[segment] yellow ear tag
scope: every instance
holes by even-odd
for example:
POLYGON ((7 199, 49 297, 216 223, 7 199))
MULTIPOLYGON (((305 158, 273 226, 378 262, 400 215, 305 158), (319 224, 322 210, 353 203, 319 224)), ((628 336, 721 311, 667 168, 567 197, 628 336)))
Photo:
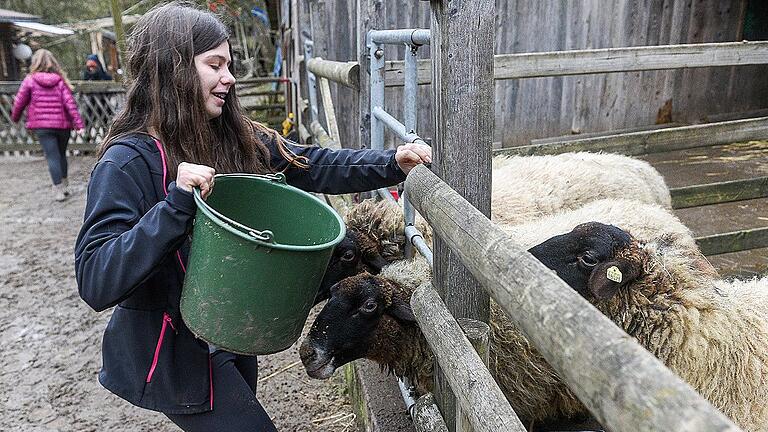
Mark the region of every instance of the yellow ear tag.
POLYGON ((621 272, 617 266, 612 266, 607 269, 607 278, 612 281, 617 283, 621 283, 623 278, 623 276, 621 272))

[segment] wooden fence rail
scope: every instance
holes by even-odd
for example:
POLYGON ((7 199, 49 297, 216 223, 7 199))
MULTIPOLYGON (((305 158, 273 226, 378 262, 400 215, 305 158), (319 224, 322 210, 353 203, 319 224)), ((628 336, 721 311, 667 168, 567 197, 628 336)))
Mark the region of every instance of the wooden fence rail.
POLYGON ((461 411, 466 414, 475 432, 499 432, 508 431, 525 432, 526 430, 509 404, 498 385, 490 374, 486 366, 430 282, 418 288, 412 296, 411 305, 420 327, 433 351, 438 362, 461 406, 461 411))
POLYGON ((582 151, 602 151, 627 155, 638 155, 671 151, 768 138, 768 117, 753 118, 668 128, 592 137, 576 138, 566 140, 506 148, 495 150, 493 154, 520 155, 540 155, 582 151))
MULTIPOLYGON (((125 91, 122 85, 112 82, 83 82, 73 81, 73 92, 81 116, 86 126, 84 135, 75 140, 75 144, 94 144, 100 142, 106 134, 114 116, 123 105, 125 98, 125 91)), ((15 148, 36 143, 33 136, 24 128, 25 114, 18 123, 11 122, 11 114, 14 97, 20 86, 20 82, 1 82, 0 87, 0 144, 5 148, 15 148)))
MULTIPOLYGON (((81 136, 76 137, 73 131, 70 149, 91 150, 104 138, 114 118, 125 102, 125 87, 121 84, 110 81, 72 81, 73 93, 81 116, 85 124, 85 133, 81 136)), ((34 138, 25 128, 25 114, 18 123, 11 122, 11 115, 14 99, 21 82, 0 82, 0 151, 21 151, 38 148, 33 146, 36 142, 34 138)), ((265 105, 262 100, 282 94, 282 91, 264 90, 258 88, 270 83, 282 83, 286 80, 280 78, 261 77, 236 82, 238 91, 243 94, 240 102, 244 107, 248 105, 250 99, 259 100, 250 108, 273 109, 284 109, 283 104, 273 102, 265 105)))
POLYGON ((512 241, 505 233, 424 166, 418 166, 411 171, 405 183, 405 190, 416 208, 489 293, 515 324, 537 348, 577 396, 604 426, 613 432, 660 431, 736 431, 740 429, 642 347, 561 280, 551 271, 512 241))
MULTIPOLYGON (((494 80, 500 80, 620 72, 630 72, 667 69, 768 64, 768 42, 737 42, 648 46, 511 54, 494 55, 494 80)), ((404 86, 404 61, 392 61, 386 63, 385 76, 388 86, 404 86)), ((431 60, 419 60, 418 65, 418 84, 431 84, 431 60)))
POLYGON ((340 62, 327 60, 317 57, 308 61, 307 65, 307 69, 318 77, 326 78, 330 80, 354 89, 359 89, 359 65, 354 62, 340 62))

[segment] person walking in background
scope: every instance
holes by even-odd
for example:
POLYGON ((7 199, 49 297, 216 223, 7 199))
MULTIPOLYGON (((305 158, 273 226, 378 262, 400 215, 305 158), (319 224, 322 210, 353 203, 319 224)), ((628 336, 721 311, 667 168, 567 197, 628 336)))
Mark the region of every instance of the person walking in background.
POLYGON ((14 123, 19 121, 23 111, 28 107, 26 128, 33 133, 41 143, 46 157, 53 186, 55 200, 62 201, 68 197, 69 193, 67 175, 67 167, 66 150, 72 129, 76 129, 81 133, 84 129, 84 123, 78 111, 67 77, 50 51, 39 48, 31 58, 30 72, 22 82, 15 98, 11 118, 14 123))
POLYGON ((112 80, 112 76, 107 73, 104 69, 98 57, 99 56, 95 54, 91 54, 86 57, 85 69, 83 72, 83 80, 112 80))

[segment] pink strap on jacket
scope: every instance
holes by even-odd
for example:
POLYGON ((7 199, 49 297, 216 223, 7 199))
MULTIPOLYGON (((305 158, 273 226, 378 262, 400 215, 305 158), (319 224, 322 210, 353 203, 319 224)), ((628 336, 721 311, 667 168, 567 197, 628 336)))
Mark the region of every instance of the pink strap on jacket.
MULTIPOLYGON (((167 172, 168 172, 167 168, 166 157, 162 146, 158 139, 153 139, 161 155, 162 164, 163 168, 163 178, 162 182, 163 186, 163 190, 166 196, 168 195, 167 186, 167 172)), ((184 273, 186 273, 186 269, 180 254, 180 250, 177 250, 176 253, 178 261, 184 273)))
MULTIPOLYGON (((166 157, 162 146, 158 139, 153 139, 161 155, 163 170, 163 191, 167 197, 168 192, 166 186, 167 182, 167 168, 166 157)), ((214 400, 213 378, 211 354, 209 352, 209 389, 210 409, 213 410, 214 400)), ((186 269, 183 263, 179 249, 176 253, 178 261, 184 273, 186 273, 186 269)), ((151 379, 151 375, 156 365, 153 363, 147 382, 151 379)), ((165 329, 165 321, 163 328, 161 331, 160 341, 162 341, 163 333, 165 329)), ((158 348, 154 358, 159 357, 159 346, 158 348)), ((172 324, 172 322, 168 319, 168 323, 172 324)))

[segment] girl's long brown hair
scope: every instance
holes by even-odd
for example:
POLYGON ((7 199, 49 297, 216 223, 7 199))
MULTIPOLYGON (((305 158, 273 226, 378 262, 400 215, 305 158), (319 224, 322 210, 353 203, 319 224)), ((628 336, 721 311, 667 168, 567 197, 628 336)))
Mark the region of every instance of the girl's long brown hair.
POLYGON ((72 86, 69 81, 66 74, 62 69, 60 65, 52 53, 45 49, 37 49, 31 58, 30 73, 43 72, 55 73, 61 76, 67 86, 72 90, 72 86))
POLYGON ((100 157, 118 139, 132 133, 147 133, 150 128, 155 130, 165 149, 171 178, 175 178, 178 163, 187 162, 211 166, 219 173, 245 172, 252 173, 265 173, 270 171, 270 152, 259 137, 278 140, 278 149, 283 157, 295 165, 306 166, 287 148, 277 132, 250 120, 243 113, 233 86, 229 89, 220 117, 209 119, 205 110, 203 91, 194 62, 195 56, 218 46, 230 37, 229 29, 212 13, 198 9, 191 4, 174 2, 156 7, 144 15, 136 24, 127 43, 127 71, 131 82, 127 90, 125 107, 116 117, 99 151, 100 157))

